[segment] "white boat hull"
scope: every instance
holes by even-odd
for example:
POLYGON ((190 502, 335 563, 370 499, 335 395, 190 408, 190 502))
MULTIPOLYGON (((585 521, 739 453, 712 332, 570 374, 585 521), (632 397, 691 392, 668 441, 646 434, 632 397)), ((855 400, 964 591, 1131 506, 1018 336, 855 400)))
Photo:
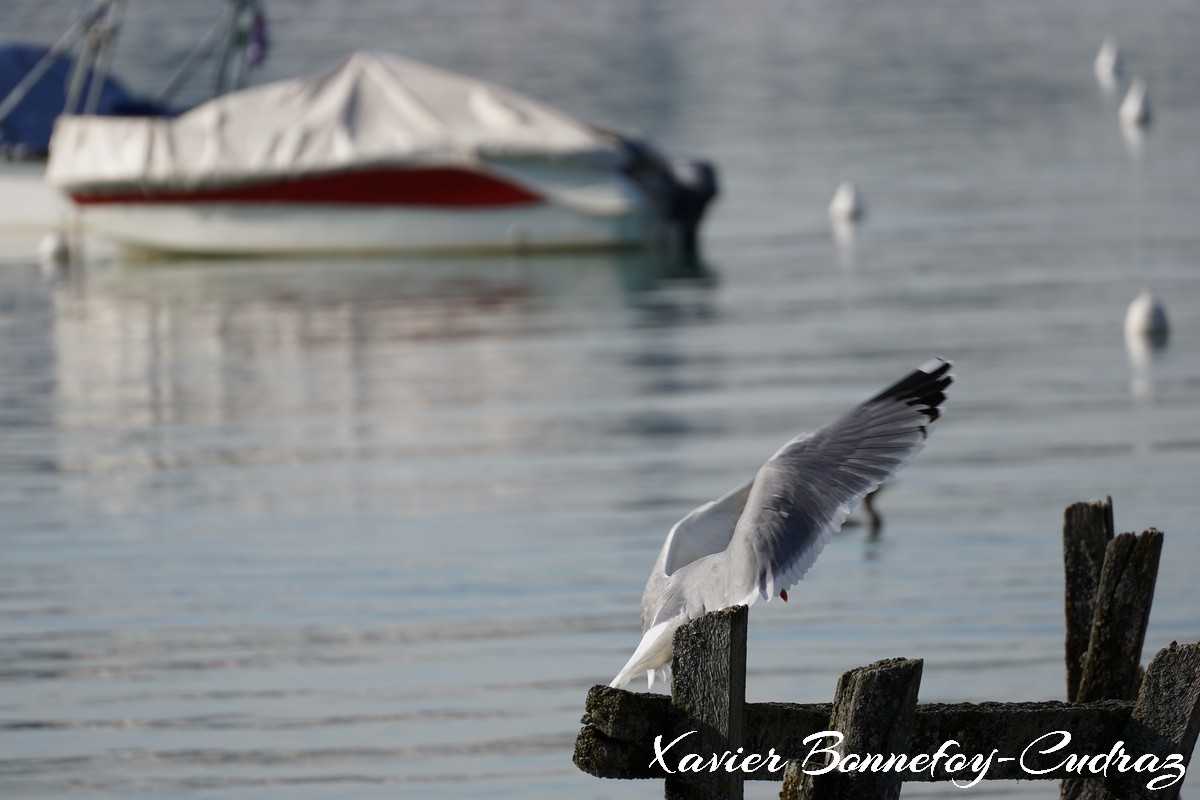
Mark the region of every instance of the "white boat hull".
POLYGON ((197 202, 164 204, 130 203, 86 207, 83 217, 89 229, 127 248, 185 254, 258 255, 293 253, 409 253, 549 250, 583 248, 621 248, 649 246, 667 241, 667 226, 644 214, 589 216, 551 205, 528 207, 471 210, 423 209, 384 207, 257 205, 197 202))

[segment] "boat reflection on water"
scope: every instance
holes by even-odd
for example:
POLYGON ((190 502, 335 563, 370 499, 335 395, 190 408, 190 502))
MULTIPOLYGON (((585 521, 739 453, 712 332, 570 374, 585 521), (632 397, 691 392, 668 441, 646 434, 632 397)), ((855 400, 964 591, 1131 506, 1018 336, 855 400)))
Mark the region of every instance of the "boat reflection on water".
MULTIPOLYGON (((568 385, 586 379, 587 361, 548 356, 545 347, 610 330, 614 335, 664 314, 679 315, 678 303, 707 303, 709 274, 703 264, 641 251, 584 255, 541 255, 522 258, 440 258, 393 260, 180 260, 93 265, 56 286, 53 294, 58 426, 77 431, 65 467, 92 472, 114 468, 142 469, 309 460, 315 447, 359 453, 382 433, 392 442, 428 438, 427 412, 497 402, 515 411, 540 398, 572 394, 568 385), (169 441, 154 443, 155 430, 186 437, 190 426, 197 440, 192 447, 169 441), (680 293, 654 291, 673 284, 696 288, 680 293), (232 437, 225 447, 211 439, 232 437)), ((482 415, 445 436, 506 436, 502 431, 480 432, 489 421, 482 415)))
POLYGON ((487 254, 455 256, 264 258, 184 258, 148 255, 117 255, 115 250, 88 259, 75 290, 60 297, 65 303, 149 303, 196 315, 215 305, 234 307, 265 306, 286 310, 300 304, 316 308, 349 303, 371 308, 381 305, 401 305, 420 315, 457 311, 459 304, 489 307, 495 294, 522 294, 556 306, 586 295, 588 307, 593 307, 597 296, 607 297, 606 303, 618 306, 636 302, 637 293, 654 289, 672 281, 708 283, 714 279, 709 263, 690 255, 661 251, 631 250, 510 255, 487 254))

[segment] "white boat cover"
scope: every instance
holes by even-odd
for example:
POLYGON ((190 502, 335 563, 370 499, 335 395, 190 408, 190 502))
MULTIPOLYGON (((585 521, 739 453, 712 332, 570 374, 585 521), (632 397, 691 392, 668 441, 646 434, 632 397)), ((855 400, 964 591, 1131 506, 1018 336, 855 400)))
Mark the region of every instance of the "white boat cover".
POLYGON ((46 178, 61 189, 130 185, 189 188, 341 170, 358 166, 471 163, 480 160, 563 159, 610 166, 620 159, 618 143, 586 125, 514 91, 384 52, 359 50, 334 67, 315 76, 279 81, 230 93, 200 105, 175 118, 59 117, 53 136, 46 178))

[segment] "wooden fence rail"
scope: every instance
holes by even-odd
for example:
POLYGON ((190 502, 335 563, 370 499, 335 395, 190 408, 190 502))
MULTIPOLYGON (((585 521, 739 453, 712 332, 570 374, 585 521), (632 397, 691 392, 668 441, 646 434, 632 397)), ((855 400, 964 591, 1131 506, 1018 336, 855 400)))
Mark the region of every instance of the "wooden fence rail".
POLYGON ((1067 701, 917 704, 922 661, 892 658, 849 671, 839 680, 833 704, 745 703, 746 607, 717 611, 680 627, 675 636, 672 697, 597 686, 589 691, 573 760, 581 770, 601 778, 663 779, 666 798, 743 798, 742 780, 783 781, 783 800, 875 800, 898 797, 903 781, 1062 780, 1062 797, 1076 800, 1177 797, 1200 727, 1200 644, 1168 646, 1159 652, 1142 675, 1139 664, 1162 544, 1159 531, 1113 536, 1111 501, 1071 505, 1065 515, 1067 701), (819 773, 834 757, 846 768, 819 773))

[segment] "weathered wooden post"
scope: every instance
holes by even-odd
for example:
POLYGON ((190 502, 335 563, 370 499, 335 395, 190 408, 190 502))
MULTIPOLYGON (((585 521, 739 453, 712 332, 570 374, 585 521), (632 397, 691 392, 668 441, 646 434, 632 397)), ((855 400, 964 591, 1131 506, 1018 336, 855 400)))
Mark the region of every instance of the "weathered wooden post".
MULTIPOLYGON (((674 736, 691 733, 671 750, 670 759, 675 765, 687 753, 694 753, 704 762, 726 753, 733 755, 743 746, 748 607, 737 606, 703 616, 680 627, 674 635, 672 673, 672 704, 681 715, 674 736)), ((693 773, 682 771, 666 776, 665 797, 669 800, 740 800, 743 796, 743 773, 718 769, 693 773)))
MULTIPOLYGON (((1127 752, 1136 754, 1181 754, 1180 770, 1186 770, 1200 730, 1200 644, 1180 646, 1175 642, 1158 652, 1147 669, 1136 704, 1122 736, 1127 752)), ((1182 783, 1182 777, 1172 785, 1161 788, 1150 788, 1144 774, 1135 772, 1117 772, 1106 777, 1100 800, 1175 800, 1179 795, 1182 783)))
POLYGON ((1096 598, 1096 610, 1075 702, 1111 699, 1132 699, 1137 696, 1141 654, 1150 613, 1163 541, 1163 534, 1153 528, 1138 535, 1127 533, 1118 535, 1108 543, 1096 598))
MULTIPOLYGON (((923 665, 923 660, 888 659, 848 671, 839 679, 829 723, 829 730, 843 733, 844 739, 833 749, 843 755, 847 753, 896 754, 905 753, 912 732, 923 665)), ((898 772, 839 772, 835 770, 819 775, 807 774, 798 760, 791 760, 785 771, 781 800, 896 800, 900 794, 902 775, 898 772)), ((807 765, 810 770, 820 765, 807 765)))
MULTIPOLYGON (((1152 603, 1163 540, 1162 533, 1152 528, 1138 536, 1128 533, 1114 537, 1111 498, 1101 501, 1074 504, 1066 510, 1064 522, 1064 560, 1066 587, 1066 654, 1068 701, 1083 703, 1104 700, 1124 700, 1136 697, 1140 681, 1140 659, 1152 603)), ((1100 796, 1103 781, 1096 778, 1064 780, 1060 792, 1061 800, 1092 800, 1100 796)))
POLYGON ((1076 702, 1095 611, 1096 595, 1108 543, 1114 536, 1111 496, 1102 501, 1077 502, 1067 507, 1064 514, 1063 541, 1065 587, 1066 659, 1067 701, 1076 702))

